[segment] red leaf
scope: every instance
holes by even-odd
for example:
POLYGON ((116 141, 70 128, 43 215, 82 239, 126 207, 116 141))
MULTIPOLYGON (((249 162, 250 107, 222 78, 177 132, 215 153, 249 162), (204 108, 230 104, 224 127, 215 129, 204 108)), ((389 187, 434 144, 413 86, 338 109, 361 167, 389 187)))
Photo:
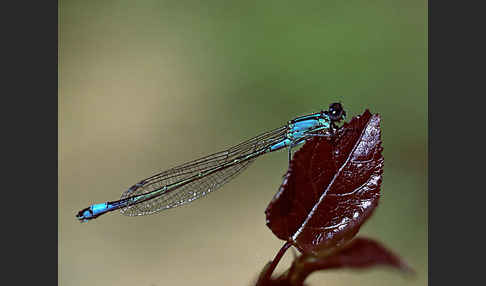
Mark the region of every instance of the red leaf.
POLYGON ((309 141, 294 155, 283 183, 266 210, 267 224, 274 234, 281 239, 288 241, 303 253, 311 252, 315 254, 324 249, 329 249, 347 242, 356 234, 363 223, 371 214, 378 203, 381 180, 383 169, 383 160, 380 136, 380 115, 373 115, 367 110, 360 116, 354 117, 349 123, 345 123, 332 137, 316 137, 309 141))
POLYGON ((277 278, 271 278, 264 281, 259 281, 258 286, 286 286, 290 285, 295 286, 303 285, 306 278, 315 271, 343 268, 360 269, 381 265, 386 266, 390 266, 409 274, 414 274, 414 272, 402 259, 379 243, 373 240, 365 238, 354 238, 350 243, 328 256, 315 256, 311 254, 305 254, 294 260, 290 269, 277 278))
POLYGON ((301 256, 293 265, 301 264, 291 268, 304 268, 309 275, 312 271, 320 270, 342 268, 365 268, 380 265, 392 266, 393 267, 408 273, 413 273, 413 271, 402 259, 379 243, 371 239, 365 238, 357 238, 353 240, 342 249, 326 257, 318 257, 307 255, 301 256))

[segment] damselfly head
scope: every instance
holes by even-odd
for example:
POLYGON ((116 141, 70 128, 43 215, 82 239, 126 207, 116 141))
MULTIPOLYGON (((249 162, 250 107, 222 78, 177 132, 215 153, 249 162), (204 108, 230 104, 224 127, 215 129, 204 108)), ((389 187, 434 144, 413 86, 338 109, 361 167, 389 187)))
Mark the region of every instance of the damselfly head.
POLYGON ((330 118, 333 122, 338 122, 346 117, 346 113, 341 104, 342 103, 331 103, 327 112, 326 110, 325 112, 330 118))

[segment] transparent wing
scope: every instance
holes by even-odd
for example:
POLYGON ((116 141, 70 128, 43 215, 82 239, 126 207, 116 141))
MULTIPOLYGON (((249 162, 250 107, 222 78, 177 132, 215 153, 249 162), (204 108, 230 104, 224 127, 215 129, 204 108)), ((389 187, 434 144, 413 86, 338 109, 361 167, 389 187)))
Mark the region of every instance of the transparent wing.
MULTIPOLYGON (((184 180, 233 160, 256 152, 274 144, 284 139, 288 127, 284 126, 255 137, 228 149, 181 165, 170 169, 155 175, 142 181, 123 193, 121 199, 148 193, 158 190, 165 186, 184 180)), ((215 172, 168 192, 149 200, 136 204, 130 205, 121 209, 122 214, 130 216, 143 215, 147 215, 185 204, 202 197, 220 187, 236 176, 250 164, 255 160, 253 158, 232 166, 215 172)))

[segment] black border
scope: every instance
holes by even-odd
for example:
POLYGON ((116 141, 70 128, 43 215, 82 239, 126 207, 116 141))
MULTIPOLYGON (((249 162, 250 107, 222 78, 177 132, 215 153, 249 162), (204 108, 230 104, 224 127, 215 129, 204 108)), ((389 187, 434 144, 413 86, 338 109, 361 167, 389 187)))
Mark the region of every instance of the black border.
POLYGON ((483 237, 479 232, 483 229, 485 213, 484 200, 480 197, 484 192, 483 179, 486 175, 484 165, 484 141, 482 137, 484 130, 484 113, 480 100, 484 95, 484 59, 485 47, 483 43, 484 37, 484 8, 471 6, 472 2, 463 3, 442 1, 428 2, 428 67, 429 84, 428 121, 429 134, 428 159, 429 188, 428 204, 429 225, 428 238, 429 285, 464 285, 475 284, 476 280, 482 285, 484 269, 482 246, 484 242, 483 237))
POLYGON ((2 6, 2 69, 4 73, 2 77, 2 113, 3 173, 2 219, 3 261, 6 265, 3 272, 3 282, 8 285, 9 277, 18 284, 32 285, 38 283, 56 286, 58 278, 58 125, 58 1, 31 1, 27 2, 9 2, 2 6), (20 3, 15 7, 11 6, 20 3))

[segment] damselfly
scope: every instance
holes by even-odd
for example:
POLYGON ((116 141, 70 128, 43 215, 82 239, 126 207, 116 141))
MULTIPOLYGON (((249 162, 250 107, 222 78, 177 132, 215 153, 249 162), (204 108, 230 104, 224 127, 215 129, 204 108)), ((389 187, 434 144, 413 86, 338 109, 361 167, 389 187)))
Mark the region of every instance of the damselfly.
POLYGON ((78 212, 76 216, 81 222, 86 222, 108 212, 120 209, 122 214, 130 216, 146 215, 186 204, 204 196, 210 192, 215 190, 235 177, 259 156, 288 147, 289 163, 291 158, 291 149, 296 146, 315 136, 329 136, 336 127, 335 123, 344 118, 346 114, 340 103, 332 103, 327 110, 299 117, 289 121, 286 125, 262 134, 228 149, 170 169, 145 179, 134 185, 124 192, 119 200, 92 205, 78 212))

